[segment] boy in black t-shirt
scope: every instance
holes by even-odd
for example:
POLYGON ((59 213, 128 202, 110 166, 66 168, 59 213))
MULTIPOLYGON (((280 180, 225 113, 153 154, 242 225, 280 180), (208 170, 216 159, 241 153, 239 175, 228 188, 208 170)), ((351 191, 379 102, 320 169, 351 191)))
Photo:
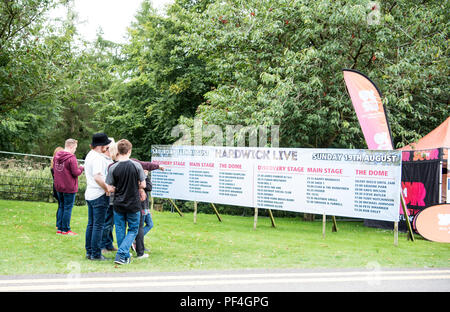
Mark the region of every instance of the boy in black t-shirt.
POLYGON ((118 249, 114 262, 118 264, 125 264, 130 262, 130 255, 129 250, 138 232, 140 219, 141 200, 145 199, 146 195, 144 191, 146 184, 145 180, 146 176, 142 167, 139 163, 129 159, 131 154, 132 144, 127 140, 124 139, 117 142, 118 154, 117 159, 118 161, 109 168, 106 182, 111 192, 114 192, 114 200, 113 204, 114 214, 114 219, 118 249), (128 223, 128 232, 126 230, 128 223))

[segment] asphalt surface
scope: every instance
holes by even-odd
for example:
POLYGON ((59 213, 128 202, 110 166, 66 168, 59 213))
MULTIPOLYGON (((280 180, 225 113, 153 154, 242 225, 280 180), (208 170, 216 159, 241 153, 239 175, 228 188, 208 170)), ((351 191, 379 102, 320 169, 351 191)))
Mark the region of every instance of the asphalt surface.
POLYGON ((254 293, 275 292, 279 293, 298 292, 425 292, 450 292, 450 268, 428 269, 387 269, 374 266, 373 268, 332 270, 328 269, 315 269, 245 270, 211 271, 161 272, 90 274, 80 274, 73 272, 69 274, 41 275, 0 276, 0 292, 182 292, 191 293, 212 292, 223 293, 250 292, 254 293))

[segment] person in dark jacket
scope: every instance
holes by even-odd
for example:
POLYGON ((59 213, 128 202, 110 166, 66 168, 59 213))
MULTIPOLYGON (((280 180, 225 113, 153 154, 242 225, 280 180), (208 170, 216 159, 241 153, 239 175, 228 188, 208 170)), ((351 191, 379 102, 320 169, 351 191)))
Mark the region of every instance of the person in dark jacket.
POLYGON ((67 139, 65 142, 65 146, 64 150, 57 152, 54 158, 54 184, 62 207, 59 211, 57 219, 60 222, 57 224, 58 230, 57 234, 68 235, 77 235, 77 233, 71 231, 70 225, 72 210, 75 200, 75 196, 78 191, 78 177, 82 174, 84 170, 83 166, 78 166, 77 160, 75 154, 77 147, 77 140, 71 139, 67 139))
POLYGON ((138 159, 133 159, 142 165, 144 172, 146 176, 146 186, 144 190, 146 194, 144 201, 141 201, 141 214, 139 228, 135 241, 132 246, 136 253, 137 259, 146 258, 148 257, 148 254, 144 253, 146 250, 144 243, 144 238, 147 233, 153 228, 153 223, 151 214, 149 210, 149 199, 150 193, 152 189, 152 185, 150 180, 149 171, 158 170, 164 170, 164 168, 155 163, 136 160, 138 159))

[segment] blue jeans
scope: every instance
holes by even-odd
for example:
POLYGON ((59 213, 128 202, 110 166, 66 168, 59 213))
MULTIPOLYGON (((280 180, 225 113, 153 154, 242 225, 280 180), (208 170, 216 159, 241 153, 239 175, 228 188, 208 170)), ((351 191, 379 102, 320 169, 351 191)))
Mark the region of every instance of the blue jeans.
POLYGON ((114 219, 115 227, 118 249, 115 260, 123 259, 124 260, 128 259, 130 256, 129 250, 138 232, 140 220, 140 211, 133 213, 121 213, 114 211, 114 219), (127 225, 128 223, 128 231, 126 231, 127 225))
POLYGON ((56 212, 56 226, 58 230, 60 230, 61 224, 61 219, 63 208, 63 203, 59 198, 58 192, 56 192, 56 194, 58 202, 58 208, 56 212))
POLYGON ((57 192, 59 200, 59 205, 57 213, 57 229, 63 232, 66 232, 70 230, 70 225, 72 210, 75 201, 75 197, 76 193, 67 193, 57 192))
POLYGON ((86 254, 88 257, 97 258, 101 257, 101 250, 102 234, 105 221, 105 217, 107 210, 109 206, 109 198, 105 194, 100 197, 94 200, 86 200, 88 207, 88 222, 86 232, 86 243, 85 241, 86 254))
POLYGON ((150 213, 147 213, 147 214, 143 216, 144 222, 146 224, 143 229, 144 231, 144 237, 153 227, 153 223, 152 218, 150 213))
POLYGON ((107 210, 105 219, 105 223, 102 236, 101 249, 112 249, 114 248, 113 243, 113 237, 114 217, 113 218, 114 213, 112 204, 111 206, 110 204, 107 210))

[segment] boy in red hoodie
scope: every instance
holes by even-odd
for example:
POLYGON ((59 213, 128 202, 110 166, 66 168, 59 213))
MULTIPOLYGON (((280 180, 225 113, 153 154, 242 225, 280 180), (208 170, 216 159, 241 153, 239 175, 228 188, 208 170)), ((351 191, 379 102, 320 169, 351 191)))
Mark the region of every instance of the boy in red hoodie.
POLYGON ((84 169, 83 166, 78 166, 77 160, 75 154, 77 147, 77 140, 71 139, 67 139, 65 142, 65 148, 57 153, 54 158, 54 184, 62 207, 57 214, 57 234, 68 235, 77 235, 77 233, 72 232, 70 228, 71 215, 75 200, 75 196, 78 191, 78 177, 82 174, 84 169))

